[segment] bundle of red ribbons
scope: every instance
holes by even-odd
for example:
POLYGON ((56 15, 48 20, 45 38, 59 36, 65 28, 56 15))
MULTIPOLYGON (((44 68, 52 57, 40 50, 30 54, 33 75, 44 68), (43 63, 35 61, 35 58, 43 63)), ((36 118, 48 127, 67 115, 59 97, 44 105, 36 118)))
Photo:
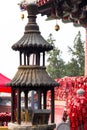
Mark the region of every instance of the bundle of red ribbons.
POLYGON ((67 112, 69 117, 70 123, 70 130, 79 130, 77 129, 82 130, 87 130, 87 98, 85 94, 83 95, 77 95, 71 98, 72 99, 68 98, 67 101, 67 107, 66 105, 67 109, 67 112))
MULTIPOLYGON (((59 87, 55 87, 55 100, 59 100, 63 101, 62 100, 66 101, 67 112, 70 120, 70 130, 87 130, 87 77, 83 76, 73 77, 69 77, 65 76, 67 77, 55 79, 60 85, 59 87), (85 93, 83 94, 85 95, 80 95, 78 96, 76 92, 77 92, 78 89, 83 89, 85 93)), ((50 99, 51 94, 49 90, 48 94, 47 99, 50 99)))

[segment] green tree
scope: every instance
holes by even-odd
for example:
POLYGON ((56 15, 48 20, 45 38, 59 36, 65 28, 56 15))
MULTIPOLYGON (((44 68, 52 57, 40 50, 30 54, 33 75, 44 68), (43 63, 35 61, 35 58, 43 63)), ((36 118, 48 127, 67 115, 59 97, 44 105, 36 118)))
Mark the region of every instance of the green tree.
POLYGON ((84 47, 84 43, 81 39, 81 35, 80 31, 79 31, 74 40, 74 44, 72 48, 70 47, 68 47, 69 51, 69 53, 70 53, 72 57, 70 61, 66 64, 66 75, 71 76, 80 76, 84 75, 84 68, 85 54, 84 47))
POLYGON ((55 38, 54 40, 52 34, 50 34, 47 41, 51 44, 53 45, 53 50, 52 50, 48 52, 47 53, 48 58, 47 59, 48 64, 46 68, 47 68, 47 71, 51 77, 55 79, 55 78, 59 78, 64 77, 65 73, 64 75, 65 67, 65 63, 61 57, 61 53, 63 53, 56 47, 55 46, 54 41, 55 43, 55 38))
POLYGON ((73 57, 71 60, 71 61, 68 62, 68 65, 67 63, 65 69, 66 67, 66 75, 69 76, 77 76, 79 73, 79 68, 78 70, 79 67, 77 61, 77 59, 76 61, 73 57))

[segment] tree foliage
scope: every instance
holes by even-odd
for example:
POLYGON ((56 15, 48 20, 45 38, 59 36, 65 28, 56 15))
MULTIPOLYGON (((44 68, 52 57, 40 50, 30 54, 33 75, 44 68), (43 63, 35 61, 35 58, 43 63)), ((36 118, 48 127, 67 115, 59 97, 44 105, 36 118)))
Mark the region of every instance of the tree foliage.
POLYGON ((61 54, 62 52, 56 47, 55 46, 54 41, 55 43, 55 38, 54 40, 52 34, 50 34, 47 41, 51 44, 53 45, 53 50, 52 50, 48 52, 47 53, 48 57, 47 61, 48 63, 47 67, 47 71, 52 78, 58 78, 59 77, 60 78, 64 76, 64 72, 65 68, 63 59, 61 58, 61 54))
POLYGON ((70 47, 68 47, 69 51, 70 56, 71 54, 71 59, 66 65, 66 75, 71 76, 80 76, 84 75, 84 69, 85 55, 84 47, 84 43, 81 39, 81 35, 80 31, 79 31, 74 40, 74 43, 72 48, 70 47))
POLYGON ((68 47, 69 53, 70 56, 71 54, 71 58, 69 62, 67 63, 65 63, 63 59, 61 57, 62 52, 55 46, 55 42, 56 40, 54 39, 52 34, 50 34, 47 41, 51 44, 53 45, 54 49, 48 52, 47 55, 48 56, 47 63, 48 63, 47 67, 47 71, 52 78, 61 78, 65 76, 80 76, 84 75, 84 66, 85 58, 84 43, 81 39, 81 35, 80 31, 79 31, 75 38, 73 43, 73 47, 68 46, 70 47, 68 47))

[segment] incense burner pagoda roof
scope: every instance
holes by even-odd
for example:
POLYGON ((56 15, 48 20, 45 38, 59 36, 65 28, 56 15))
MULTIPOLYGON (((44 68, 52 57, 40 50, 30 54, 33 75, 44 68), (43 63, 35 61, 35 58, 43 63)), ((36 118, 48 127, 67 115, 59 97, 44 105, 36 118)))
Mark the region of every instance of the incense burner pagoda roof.
POLYGON ((48 19, 50 17, 54 19, 62 19, 62 20, 64 23, 73 22, 74 26, 86 26, 87 24, 87 0, 40 0, 37 2, 39 13, 41 13, 43 15, 47 15, 48 19))
POLYGON ((40 52, 52 50, 53 49, 52 45, 47 42, 39 33, 25 33, 23 37, 16 43, 12 46, 12 49, 15 50, 22 51, 22 52, 26 50, 26 52, 29 51, 31 53, 38 51, 40 52))
POLYGON ((53 46, 46 41, 41 35, 40 30, 39 32, 39 27, 36 22, 36 16, 38 13, 38 6, 37 8, 36 4, 31 4, 27 5, 28 18, 28 22, 26 26, 25 25, 25 30, 24 34, 20 40, 12 46, 13 51, 14 50, 17 50, 22 52, 26 52, 24 51, 31 53, 35 52, 39 51, 37 52, 49 51, 53 49, 53 46))
POLYGON ((35 66, 19 66, 18 70, 14 77, 9 84, 11 86, 15 88, 18 87, 22 88, 22 87, 29 90, 38 90, 39 87, 46 90, 49 90, 50 88, 55 86, 55 87, 60 85, 53 79, 48 75, 45 69, 46 69, 45 67, 35 66))

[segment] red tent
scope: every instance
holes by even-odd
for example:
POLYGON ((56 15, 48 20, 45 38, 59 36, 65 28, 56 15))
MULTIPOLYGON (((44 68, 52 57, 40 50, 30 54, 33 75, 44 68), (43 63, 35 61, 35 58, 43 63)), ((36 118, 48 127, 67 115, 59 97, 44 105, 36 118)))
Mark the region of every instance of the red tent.
POLYGON ((8 78, 7 77, 0 73, 0 92, 11 93, 11 87, 6 85, 8 83, 12 80, 8 78))

